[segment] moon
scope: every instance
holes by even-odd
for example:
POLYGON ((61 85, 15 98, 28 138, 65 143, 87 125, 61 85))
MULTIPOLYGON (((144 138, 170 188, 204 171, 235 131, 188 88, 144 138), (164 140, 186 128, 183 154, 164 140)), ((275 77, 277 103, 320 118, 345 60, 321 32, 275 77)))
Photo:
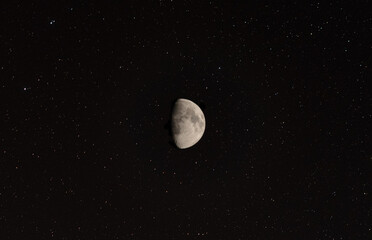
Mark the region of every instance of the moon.
POLYGON ((204 133, 206 124, 204 114, 198 105, 191 101, 187 99, 179 98, 175 103, 173 108, 171 125, 173 138, 175 143, 178 148, 183 149, 191 147, 197 143, 202 137, 204 133))

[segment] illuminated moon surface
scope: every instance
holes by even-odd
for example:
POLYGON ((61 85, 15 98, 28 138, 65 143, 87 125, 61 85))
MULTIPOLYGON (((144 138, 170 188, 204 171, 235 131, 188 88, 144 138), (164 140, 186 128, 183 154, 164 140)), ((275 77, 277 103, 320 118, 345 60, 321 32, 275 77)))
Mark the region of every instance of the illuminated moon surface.
POLYGON ((196 144, 200 140, 204 133, 205 129, 206 123, 204 115, 202 111, 198 105, 191 101, 186 99, 180 98, 175 103, 172 114, 172 128, 173 138, 175 143, 178 148, 183 149, 188 148, 196 144))

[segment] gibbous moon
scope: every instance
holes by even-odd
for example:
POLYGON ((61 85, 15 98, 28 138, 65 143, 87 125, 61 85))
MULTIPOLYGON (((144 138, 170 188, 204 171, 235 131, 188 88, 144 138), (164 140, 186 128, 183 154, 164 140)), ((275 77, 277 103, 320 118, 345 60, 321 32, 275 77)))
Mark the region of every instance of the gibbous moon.
POLYGON ((173 138, 175 143, 178 148, 183 149, 188 148, 196 144, 200 140, 204 133, 206 124, 204 115, 202 111, 198 105, 191 101, 186 99, 180 98, 175 103, 172 114, 172 128, 173 138))

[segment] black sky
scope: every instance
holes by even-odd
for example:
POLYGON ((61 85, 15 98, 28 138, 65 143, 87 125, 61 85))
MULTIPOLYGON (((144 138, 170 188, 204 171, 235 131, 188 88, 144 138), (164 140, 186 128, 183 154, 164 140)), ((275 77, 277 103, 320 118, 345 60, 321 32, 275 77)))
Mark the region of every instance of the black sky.
POLYGON ((371 92, 366 83, 371 77, 371 34, 372 20, 367 1, 312 3, 249 1, 241 3, 230 1, 106 1, 100 4, 77 1, 9 1, 1 6, 0 23, 1 124, 0 131, 0 239, 311 239, 367 239, 372 233, 372 196, 370 176, 372 167, 371 138, 371 92), (202 106, 206 119, 206 130, 202 139, 192 148, 180 151, 170 143, 171 138, 166 128, 173 102, 180 97, 189 99, 202 106))

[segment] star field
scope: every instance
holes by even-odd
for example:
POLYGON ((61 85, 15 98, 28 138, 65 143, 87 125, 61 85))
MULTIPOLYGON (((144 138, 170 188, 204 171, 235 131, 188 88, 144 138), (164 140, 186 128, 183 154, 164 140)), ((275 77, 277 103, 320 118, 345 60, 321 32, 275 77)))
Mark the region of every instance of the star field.
POLYGON ((135 1, 107 1, 101 4, 71 1, 47 2, 6 2, 0 11, 1 42, 0 75, 1 116, 0 139, 0 239, 325 239, 368 239, 372 232, 372 196, 370 176, 372 168, 371 137, 371 91, 367 83, 371 75, 370 40, 372 24, 368 1, 313 3, 286 2, 178 1, 164 0, 142 3, 135 1), (179 98, 191 99, 203 109, 206 121, 205 134, 195 146, 182 150, 175 148, 167 127, 174 101, 179 98))

